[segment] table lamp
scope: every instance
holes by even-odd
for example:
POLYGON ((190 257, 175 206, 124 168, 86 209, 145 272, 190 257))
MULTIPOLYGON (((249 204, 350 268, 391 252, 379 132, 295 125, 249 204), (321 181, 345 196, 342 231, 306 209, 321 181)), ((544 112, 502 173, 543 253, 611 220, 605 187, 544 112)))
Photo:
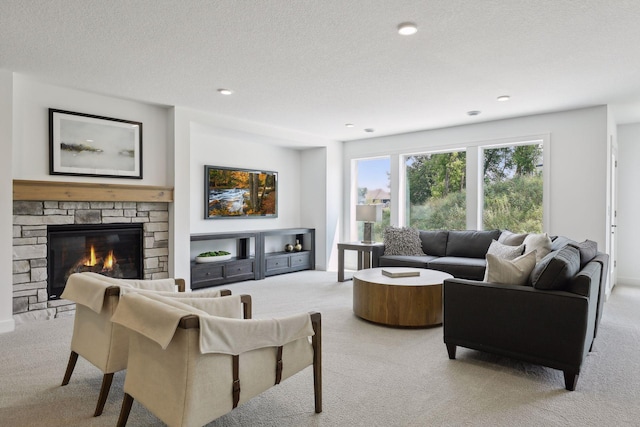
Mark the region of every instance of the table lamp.
POLYGON ((374 243, 372 237, 372 226, 373 222, 377 222, 382 220, 382 204, 372 204, 370 205, 356 205, 356 221, 364 221, 364 238, 361 242, 369 244, 374 243))

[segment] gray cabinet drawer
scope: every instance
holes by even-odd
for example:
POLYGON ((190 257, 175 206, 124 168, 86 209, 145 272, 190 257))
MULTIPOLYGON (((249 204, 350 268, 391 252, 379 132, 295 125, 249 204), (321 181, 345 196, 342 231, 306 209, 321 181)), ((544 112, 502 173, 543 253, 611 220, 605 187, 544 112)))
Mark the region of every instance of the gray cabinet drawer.
POLYGON ((267 272, 271 271, 275 271, 284 269, 288 269, 289 265, 289 255, 284 255, 282 256, 272 256, 266 258, 266 270, 267 272))
POLYGON ((238 260, 238 261, 227 263, 225 266, 225 278, 232 278, 237 279, 243 276, 247 276, 253 278, 254 274, 254 264, 253 260, 238 260))
POLYGON ((309 252, 302 252, 295 254, 291 255, 290 260, 290 267, 293 269, 304 269, 310 267, 310 256, 309 252))
POLYGON ((192 281, 196 282, 199 281, 215 279, 224 277, 224 271, 222 263, 221 265, 211 263, 205 265, 197 266, 192 269, 192 281))

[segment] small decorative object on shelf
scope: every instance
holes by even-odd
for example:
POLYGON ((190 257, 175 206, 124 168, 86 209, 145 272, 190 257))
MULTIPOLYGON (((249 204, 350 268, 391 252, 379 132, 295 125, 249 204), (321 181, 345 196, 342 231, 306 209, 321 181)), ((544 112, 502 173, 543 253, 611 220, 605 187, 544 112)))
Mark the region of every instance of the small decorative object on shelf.
POLYGON ((299 240, 296 240, 296 244, 293 248, 295 252, 298 252, 302 250, 302 247, 300 243, 299 244, 299 240))
POLYGON ((195 261, 198 263, 204 263, 222 261, 231 259, 231 254, 226 251, 211 251, 209 252, 204 252, 195 257, 195 261))
POLYGON ((292 245, 288 243, 289 244, 286 244, 284 249, 286 253, 287 252, 292 252, 293 250, 293 245, 292 245))

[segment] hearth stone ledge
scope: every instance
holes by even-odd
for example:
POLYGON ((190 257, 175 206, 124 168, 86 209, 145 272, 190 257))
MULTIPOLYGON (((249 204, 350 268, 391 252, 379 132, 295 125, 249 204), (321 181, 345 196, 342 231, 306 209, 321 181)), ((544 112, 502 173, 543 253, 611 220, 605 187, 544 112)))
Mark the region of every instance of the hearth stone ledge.
POLYGON ((143 274, 145 279, 159 279, 168 277, 168 257, 169 215, 167 202, 109 202, 99 201, 93 202, 45 201, 13 201, 13 315, 16 324, 39 320, 48 320, 58 317, 69 317, 75 314, 75 303, 62 299, 49 301, 47 293, 47 226, 65 224, 113 224, 142 223, 144 228, 143 245, 143 274))

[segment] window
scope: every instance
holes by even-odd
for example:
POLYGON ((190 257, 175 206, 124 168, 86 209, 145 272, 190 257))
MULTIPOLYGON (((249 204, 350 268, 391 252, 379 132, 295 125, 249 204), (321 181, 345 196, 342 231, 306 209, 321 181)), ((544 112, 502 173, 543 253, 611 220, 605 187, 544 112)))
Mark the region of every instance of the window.
MULTIPOLYGON (((384 229, 390 224, 390 203, 391 199, 390 184, 390 157, 383 157, 381 158, 356 160, 356 164, 357 176, 356 180, 357 194, 356 204, 383 204, 382 221, 375 223, 373 229, 373 240, 383 242, 384 229)), ((358 236, 358 240, 363 240, 363 222, 357 223, 358 236)))
POLYGON ((541 233, 543 229, 543 146, 541 142, 530 144, 513 145, 484 149, 483 164, 484 202, 482 216, 483 229, 505 229, 521 233, 541 233))
POLYGON ((466 229, 466 151, 454 151, 445 153, 437 153, 407 156, 405 163, 406 177, 406 218, 405 222, 408 226, 422 230, 449 229, 466 229))

